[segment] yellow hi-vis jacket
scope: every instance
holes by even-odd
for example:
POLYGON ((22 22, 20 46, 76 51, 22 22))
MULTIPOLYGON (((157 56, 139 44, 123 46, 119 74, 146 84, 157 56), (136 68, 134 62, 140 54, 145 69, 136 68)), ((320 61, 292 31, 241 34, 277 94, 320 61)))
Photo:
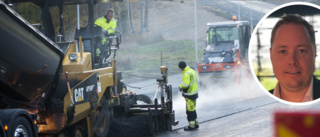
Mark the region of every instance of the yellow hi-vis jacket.
POLYGON ((188 66, 182 71, 183 76, 182 79, 182 84, 180 84, 179 88, 183 90, 184 90, 183 94, 185 98, 192 99, 190 100, 194 100, 198 98, 198 90, 197 79, 197 75, 195 71, 188 66), (183 89, 188 89, 187 92, 183 89))
POLYGON ((216 34, 214 33, 216 32, 210 31, 209 31, 207 35, 207 43, 211 43, 209 41, 209 37, 211 42, 213 38, 211 37, 216 34))
POLYGON ((214 31, 209 31, 207 35, 207 44, 211 43, 209 44, 214 44, 214 43, 216 40, 219 41, 221 40, 221 35, 220 37, 219 33, 215 33, 214 31))
POLYGON ((113 18, 108 22, 110 23, 107 23, 107 20, 104 16, 99 18, 95 21, 95 25, 101 26, 103 30, 109 31, 108 32, 108 34, 114 34, 115 32, 115 31, 117 24, 116 20, 113 18))

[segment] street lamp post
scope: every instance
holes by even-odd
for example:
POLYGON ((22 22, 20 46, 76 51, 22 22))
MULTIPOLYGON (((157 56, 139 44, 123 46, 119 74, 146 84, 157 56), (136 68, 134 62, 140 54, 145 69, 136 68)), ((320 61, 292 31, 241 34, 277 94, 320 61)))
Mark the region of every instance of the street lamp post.
MULTIPOLYGON (((196 65, 198 61, 197 44, 197 9, 196 11, 197 7, 196 0, 194 0, 195 10, 195 45, 196 59, 196 65)), ((195 69, 197 72, 197 67, 195 69)))

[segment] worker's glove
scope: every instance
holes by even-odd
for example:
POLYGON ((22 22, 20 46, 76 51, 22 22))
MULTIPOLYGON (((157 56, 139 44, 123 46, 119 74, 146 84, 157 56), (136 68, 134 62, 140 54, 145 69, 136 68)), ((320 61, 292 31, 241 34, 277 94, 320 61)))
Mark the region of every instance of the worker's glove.
POLYGON ((107 31, 104 33, 106 37, 109 35, 109 31, 107 31))
POLYGON ((103 34, 106 34, 107 31, 103 29, 102 30, 103 34))

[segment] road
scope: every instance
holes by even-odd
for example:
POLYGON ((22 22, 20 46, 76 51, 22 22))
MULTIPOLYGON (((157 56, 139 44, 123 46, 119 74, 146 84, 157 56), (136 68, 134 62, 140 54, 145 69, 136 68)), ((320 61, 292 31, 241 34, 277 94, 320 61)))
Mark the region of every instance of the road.
MULTIPOLYGON (((173 87, 173 91, 175 92, 174 103, 174 109, 176 113, 176 120, 179 120, 179 124, 173 127, 173 131, 164 133, 155 134, 154 136, 164 137, 189 136, 234 136, 264 136, 268 137, 274 135, 273 122, 273 113, 279 111, 315 111, 320 108, 320 104, 319 102, 306 106, 293 106, 282 103, 275 100, 268 93, 262 89, 260 87, 254 79, 248 79, 240 84, 236 84, 231 81, 212 82, 209 87, 199 89, 199 98, 197 101, 197 106, 198 120, 200 123, 200 127, 198 130, 187 132, 183 130, 183 127, 187 125, 185 110, 185 101, 177 91, 181 80, 181 74, 169 75, 169 82, 173 87)), ((196 4, 201 5, 212 6, 231 15, 238 15, 239 10, 241 14, 238 19, 252 21, 255 26, 263 15, 276 6, 276 5, 264 2, 256 1, 235 1, 213 0, 198 0, 196 4)), ((152 98, 154 97, 154 94, 157 87, 155 79, 150 80, 141 80, 140 82, 130 83, 131 86, 144 87, 140 89, 128 88, 140 94, 146 94, 152 98)))
MULTIPOLYGON (((282 103, 275 100, 265 91, 261 89, 254 79, 247 79, 246 81, 239 84, 235 84, 231 80, 221 81, 223 80, 216 81, 206 88, 200 88, 199 93, 199 98, 197 101, 197 107, 198 119, 200 123, 200 128, 197 130, 189 132, 184 131, 183 127, 187 125, 185 110, 185 100, 178 94, 176 94, 173 101, 174 103, 174 108, 176 115, 176 120, 179 120, 179 124, 173 127, 173 131, 164 133, 155 134, 154 136, 164 137, 187 136, 266 136, 273 136, 273 113, 280 110, 285 111, 291 111, 314 110, 319 109, 319 103, 307 106, 293 106, 282 103)), ((169 81, 176 90, 181 81, 181 74, 177 74, 169 76, 169 81)), ((153 99, 156 86, 151 86, 137 90, 136 88, 137 93, 150 95, 153 99)), ((130 84, 143 87, 145 85, 149 85, 154 82, 153 79, 130 84)))
POLYGON ((237 16, 238 20, 246 20, 250 21, 254 27, 262 17, 268 12, 274 8, 278 6, 270 3, 259 1, 238 1, 218 0, 198 0, 197 3, 197 4, 202 5, 211 6, 227 13, 233 16, 237 16))
MULTIPOLYGON (((262 90, 261 90, 253 79, 248 79, 244 82, 239 84, 234 83, 232 80, 227 80, 223 81, 221 79, 204 88, 200 88, 199 93, 199 98, 197 101, 197 107, 198 119, 200 123, 200 129, 192 132, 184 132, 183 127, 187 125, 185 110, 185 102, 183 98, 180 94, 176 94, 173 101, 174 103, 174 108, 176 115, 176 120, 179 120, 179 124, 173 127, 173 131, 159 134, 155 134, 155 136, 221 136, 244 135, 256 135, 250 130, 254 131, 256 124, 264 128, 262 130, 256 131, 262 134, 271 136, 272 130, 270 122, 272 120, 270 110, 274 108, 275 104, 279 104, 269 96, 262 90), (228 130, 232 127, 234 130, 230 131, 228 130), (243 131, 251 131, 247 133, 243 131)), ((140 94, 146 94, 153 98, 156 86, 152 86, 148 87, 142 88, 140 90, 130 89, 140 94)), ((181 74, 178 74, 169 76, 169 81, 176 91, 181 81, 181 74)), ((129 84, 142 87, 152 84, 156 80, 146 80, 144 81, 129 84)))
MULTIPOLYGON (((307 106, 293 106, 287 105, 283 103, 277 102, 267 95, 266 95, 238 102, 229 99, 228 103, 223 103, 213 109, 209 104, 208 109, 205 116, 203 117, 208 117, 206 115, 211 115, 211 119, 207 120, 202 120, 200 123, 200 127, 198 130, 187 132, 180 128, 170 132, 156 135, 160 137, 164 136, 168 137, 181 136, 243 136, 247 137, 254 136, 261 136, 266 137, 273 136, 274 132, 273 125, 273 113, 277 111, 317 111, 319 108, 319 103, 307 106), (217 113, 221 113, 220 117, 217 113), (234 105, 228 105, 232 103, 234 105)), ((202 118, 203 116, 200 113, 198 116, 202 118)))
MULTIPOLYGON (((154 135, 159 137, 166 136, 172 137, 177 136, 273 136, 272 115, 274 111, 281 110, 294 110, 309 109, 313 107, 290 106, 276 101, 268 95, 268 93, 260 88, 258 84, 252 79, 248 79, 244 82, 239 84, 234 84, 231 80, 221 81, 222 80, 216 81, 206 88, 201 88, 199 91, 199 98, 197 101, 197 107, 198 119, 200 123, 200 127, 198 130, 190 132, 184 132, 183 127, 187 125, 185 110, 185 102, 180 94, 176 94, 173 101, 174 103, 174 108, 176 115, 176 120, 179 120, 179 124, 173 127, 173 131, 164 133, 156 134, 154 135)), ((146 94, 153 98, 157 85, 147 86, 156 82, 153 80, 145 80, 143 81, 130 84, 140 87, 149 86, 138 90, 138 89, 129 88, 130 90, 135 91, 140 94, 146 94)), ((181 74, 178 74, 169 76, 169 81, 176 91, 181 81, 181 74)), ((316 107, 316 104, 312 105, 316 107)))

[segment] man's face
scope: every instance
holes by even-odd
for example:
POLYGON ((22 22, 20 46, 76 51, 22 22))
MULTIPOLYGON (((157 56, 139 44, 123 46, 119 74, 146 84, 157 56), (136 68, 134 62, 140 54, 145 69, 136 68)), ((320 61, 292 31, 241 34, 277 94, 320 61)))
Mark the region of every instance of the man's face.
POLYGON ((307 30, 303 25, 295 24, 284 24, 279 27, 275 34, 274 39, 272 46, 270 50, 270 56, 273 67, 273 71, 281 86, 281 88, 284 88, 290 91, 299 91, 308 87, 310 83, 315 67, 316 48, 315 50, 310 40, 310 37, 307 30))
POLYGON ((112 12, 108 12, 107 15, 107 19, 110 20, 112 19, 113 15, 113 13, 112 12))

